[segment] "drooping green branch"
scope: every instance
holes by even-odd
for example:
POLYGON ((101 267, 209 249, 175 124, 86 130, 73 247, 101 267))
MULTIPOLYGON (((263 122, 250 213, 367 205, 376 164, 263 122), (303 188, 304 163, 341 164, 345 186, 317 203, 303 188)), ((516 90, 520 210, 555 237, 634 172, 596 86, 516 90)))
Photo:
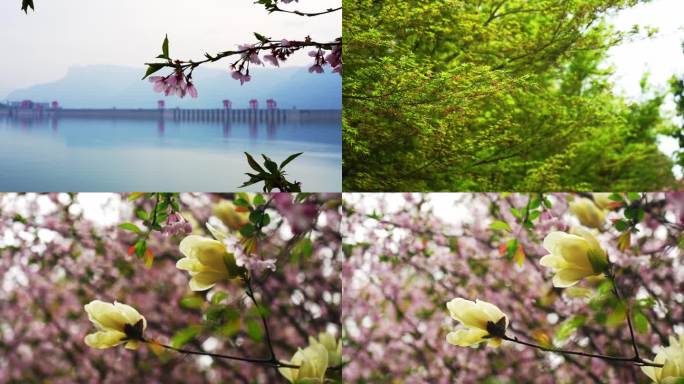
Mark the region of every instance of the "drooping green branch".
POLYGON ((30 8, 33 10, 35 10, 33 0, 22 0, 22 7, 21 9, 26 13, 28 12, 28 8, 30 8))
MULTIPOLYGON (((277 12, 294 14, 300 16, 312 17, 319 16, 336 12, 342 10, 342 6, 333 8, 327 8, 326 10, 315 12, 305 12, 297 10, 289 10, 279 7, 279 0, 257 0, 254 4, 260 4, 264 6, 269 13, 277 12)), ((281 2, 286 3, 291 3, 293 0, 280 0, 281 2)))

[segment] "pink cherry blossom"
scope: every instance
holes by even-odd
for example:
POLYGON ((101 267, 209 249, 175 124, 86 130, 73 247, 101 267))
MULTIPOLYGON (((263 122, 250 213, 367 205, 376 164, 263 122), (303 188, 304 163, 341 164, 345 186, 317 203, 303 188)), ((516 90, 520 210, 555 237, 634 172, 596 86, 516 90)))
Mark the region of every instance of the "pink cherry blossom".
POLYGON ((233 71, 231 77, 232 75, 232 78, 240 81, 241 85, 251 80, 251 76, 243 73, 239 71, 233 71))
POLYGON ((315 64, 310 67, 309 67, 308 71, 311 73, 324 73, 324 70, 322 66, 318 64, 315 64))
POLYGON ((274 66, 279 67, 279 63, 278 58, 271 54, 267 54, 262 58, 266 61, 270 63, 274 66))

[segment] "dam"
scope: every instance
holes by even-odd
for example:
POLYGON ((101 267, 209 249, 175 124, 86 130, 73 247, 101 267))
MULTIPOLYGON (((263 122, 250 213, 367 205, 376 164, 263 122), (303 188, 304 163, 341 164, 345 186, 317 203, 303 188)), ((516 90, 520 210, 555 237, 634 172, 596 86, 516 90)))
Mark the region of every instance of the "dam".
POLYGON ((174 108, 168 109, 164 108, 150 109, 120 109, 116 108, 104 109, 30 108, 29 109, 12 106, 0 107, 0 116, 29 119, 36 118, 43 119, 78 118, 89 119, 156 120, 187 122, 236 122, 285 124, 292 123, 311 123, 337 121, 341 121, 341 110, 267 109, 188 109, 174 108))

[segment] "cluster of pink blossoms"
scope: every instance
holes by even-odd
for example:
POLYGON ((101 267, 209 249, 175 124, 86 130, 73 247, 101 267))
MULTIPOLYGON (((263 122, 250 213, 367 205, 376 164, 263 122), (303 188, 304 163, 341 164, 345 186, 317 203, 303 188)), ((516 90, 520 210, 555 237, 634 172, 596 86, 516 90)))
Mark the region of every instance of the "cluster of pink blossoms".
POLYGON ((170 214, 166 222, 166 226, 163 228, 163 232, 166 236, 185 235, 192 233, 192 225, 183 218, 179 212, 175 212, 170 214))
POLYGON ((314 227, 316 218, 318 217, 318 208, 315 204, 308 202, 299 203, 295 202, 292 195, 287 193, 278 193, 273 196, 274 203, 281 215, 287 219, 292 229, 293 233, 303 233, 314 227))
POLYGON ((309 73, 324 73, 324 65, 330 65, 333 73, 342 73, 342 52, 341 43, 335 46, 329 54, 325 55, 323 49, 314 50, 309 52, 309 56, 314 57, 314 64, 309 69, 309 73))
MULTIPOLYGON (((249 71, 249 67, 245 68, 245 63, 265 66, 265 61, 276 67, 280 67, 280 62, 286 60, 286 58, 296 50, 300 43, 284 39, 280 41, 280 48, 275 48, 269 53, 260 58, 259 53, 260 48, 252 44, 244 44, 238 46, 240 51, 244 51, 242 54, 239 67, 236 63, 232 65, 232 78, 240 81, 241 85, 252 80, 249 71)), ((333 73, 342 73, 342 49, 341 44, 335 44, 330 53, 326 55, 324 50, 320 48, 309 52, 309 56, 314 57, 314 65, 308 68, 310 73, 324 73, 324 66, 330 65, 333 73)))
POLYGON ((154 91, 159 93, 163 92, 165 96, 176 95, 182 98, 189 94, 193 98, 198 98, 198 92, 193 83, 188 80, 186 81, 185 77, 182 72, 177 72, 166 77, 160 76, 153 76, 149 78, 149 81, 154 84, 154 91))
POLYGON ((256 255, 245 254, 243 245, 237 237, 229 235, 223 242, 228 252, 233 254, 237 266, 246 268, 254 273, 261 273, 266 270, 274 272, 276 271, 276 258, 259 259, 256 255))

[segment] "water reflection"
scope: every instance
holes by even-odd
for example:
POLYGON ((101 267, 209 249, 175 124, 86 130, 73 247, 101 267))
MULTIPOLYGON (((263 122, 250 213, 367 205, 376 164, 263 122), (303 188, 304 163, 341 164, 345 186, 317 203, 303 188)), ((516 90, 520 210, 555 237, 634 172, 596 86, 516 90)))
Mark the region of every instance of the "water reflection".
POLYGON ((45 115, 17 116, 0 115, 0 190, 43 190, 47 191, 64 190, 104 191, 123 190, 178 190, 182 191, 217 190, 235 191, 243 182, 244 173, 248 172, 243 153, 266 154, 277 160, 296 152, 305 152, 288 174, 302 182, 306 191, 341 191, 341 124, 339 120, 311 122, 290 122, 274 119, 250 119, 247 114, 225 120, 204 116, 142 119, 122 118, 91 118, 61 117, 45 115))

